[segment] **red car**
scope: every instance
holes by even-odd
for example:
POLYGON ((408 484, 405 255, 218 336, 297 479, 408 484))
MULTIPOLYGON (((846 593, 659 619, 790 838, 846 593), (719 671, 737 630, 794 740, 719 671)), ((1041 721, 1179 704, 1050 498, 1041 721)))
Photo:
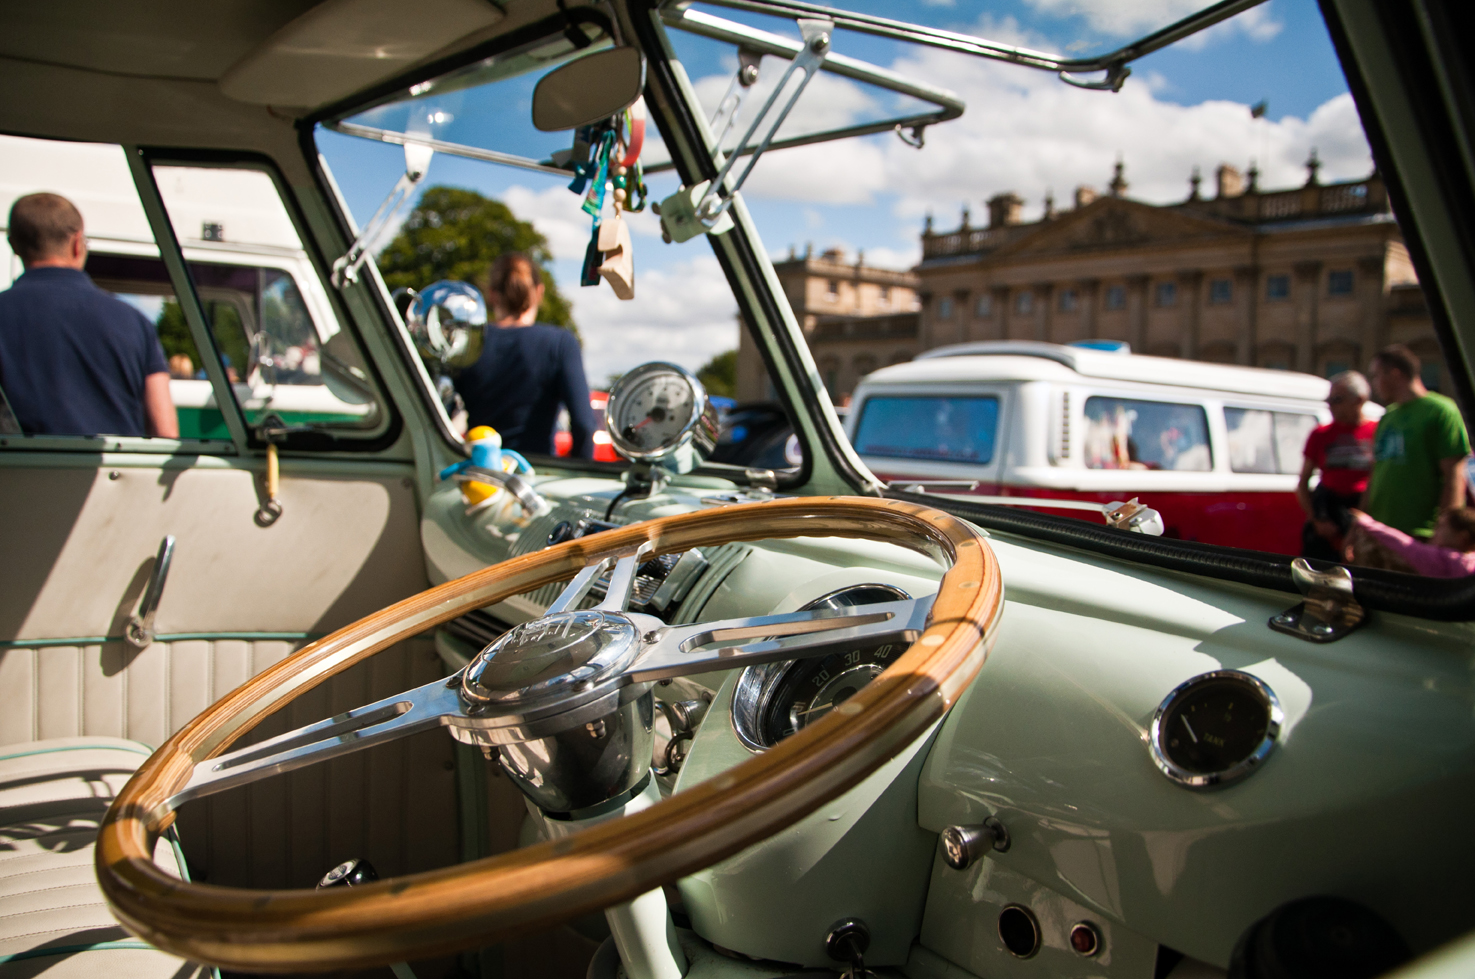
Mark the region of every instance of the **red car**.
MULTIPOLYGON (((594 451, 594 460, 604 462, 618 462, 620 458, 614 449, 606 425, 606 407, 608 399, 608 393, 604 391, 590 391, 590 402, 595 418, 595 430, 593 435, 594 451)), ((572 448, 572 439, 569 429, 569 419, 566 411, 561 411, 554 437, 555 454, 560 457, 568 457, 572 448)))

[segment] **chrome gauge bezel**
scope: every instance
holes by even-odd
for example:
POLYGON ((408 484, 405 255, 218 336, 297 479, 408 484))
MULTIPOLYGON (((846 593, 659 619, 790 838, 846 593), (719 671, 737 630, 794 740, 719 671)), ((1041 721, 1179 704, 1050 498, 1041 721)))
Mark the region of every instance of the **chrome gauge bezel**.
MULTIPOLYGON (((734 688, 730 712, 734 731, 740 743, 751 752, 760 753, 774 746, 777 742, 770 743, 764 732, 765 720, 789 673, 800 664, 800 660, 789 660, 747 667, 739 675, 734 688)), ((853 607, 853 603, 844 600, 856 592, 876 590, 887 594, 886 600, 907 600, 912 597, 902 589, 881 583, 866 583, 844 587, 820 596, 803 605, 799 611, 808 611, 817 609, 853 607)))
POLYGON ((1194 676, 1173 689, 1155 710, 1149 730, 1149 743, 1153 762, 1169 779, 1188 788, 1203 789, 1229 784, 1247 776, 1262 764, 1277 744, 1284 721, 1284 714, 1274 691, 1259 678, 1239 670, 1217 670, 1194 676), (1169 756, 1163 744, 1164 723, 1175 706, 1187 696, 1206 684, 1229 679, 1244 684, 1260 698, 1269 718, 1264 736, 1250 755, 1226 769, 1215 772, 1191 772, 1175 763, 1169 756))
POLYGON ((690 472, 707 459, 715 449, 720 428, 718 413, 699 379, 680 365, 657 361, 640 365, 623 376, 610 391, 606 407, 606 428, 616 451, 631 461, 657 466, 679 474, 690 472), (692 412, 674 442, 649 449, 634 446, 620 434, 615 421, 621 414, 621 400, 650 376, 663 373, 676 375, 688 385, 692 393, 692 412))

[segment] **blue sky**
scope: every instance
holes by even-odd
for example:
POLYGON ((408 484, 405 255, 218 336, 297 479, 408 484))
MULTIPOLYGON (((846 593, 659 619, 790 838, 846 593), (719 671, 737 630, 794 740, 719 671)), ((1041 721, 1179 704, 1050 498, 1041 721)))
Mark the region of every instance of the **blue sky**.
MULTIPOLYGON (((919 258, 918 234, 929 212, 939 228, 956 227, 965 203, 981 225, 986 198, 1008 189, 1026 199, 1026 219, 1038 214, 1046 192, 1063 208, 1077 185, 1105 186, 1117 158, 1125 163, 1130 196, 1159 203, 1186 197, 1191 168, 1200 168, 1210 193, 1217 164, 1260 165, 1263 187, 1298 186, 1304 179, 1303 162, 1313 145, 1324 162, 1323 179, 1360 178, 1370 169, 1370 159, 1338 65, 1314 0, 1272 0, 1200 36, 1138 61, 1121 94, 1085 92, 1070 88, 1046 73, 839 32, 833 49, 955 91, 969 106, 963 118, 933 128, 920 152, 887 135, 772 153, 761 161, 743 193, 770 253, 779 259, 792 247, 864 249, 868 264, 907 267, 919 258), (1266 119, 1251 120, 1248 105, 1267 100, 1266 119)), ((665 246, 649 213, 632 217, 637 273, 637 300, 619 304, 606 286, 579 288, 576 271, 590 225, 562 181, 543 175, 440 155, 432 162, 427 183, 468 187, 501 199, 546 234, 555 252, 554 274, 575 305, 591 381, 659 355, 694 367, 736 343, 735 307, 704 240, 665 246)), ((1057 52, 1088 54, 1109 50, 1184 16, 1197 0, 1031 0, 886 3, 851 0, 850 8, 1057 52)), ((427 108, 446 112, 432 128, 443 138, 538 157, 564 141, 532 131, 527 115, 532 79, 521 79, 440 99, 427 108)), ((318 141, 358 221, 367 220, 404 168, 399 148, 324 132, 318 141)), ((893 95, 822 74, 803 95, 785 131, 794 132, 887 116, 901 107, 893 95)), ((674 32, 674 45, 706 109, 716 106, 736 65, 732 47, 674 32)), ((707 6, 709 13, 798 37, 795 25, 707 6)), ((785 63, 765 58, 758 92, 778 78, 785 63)), ((665 174, 650 181, 657 200, 675 189, 674 178, 665 174)), ((408 111, 380 112, 381 124, 404 125, 408 111)))

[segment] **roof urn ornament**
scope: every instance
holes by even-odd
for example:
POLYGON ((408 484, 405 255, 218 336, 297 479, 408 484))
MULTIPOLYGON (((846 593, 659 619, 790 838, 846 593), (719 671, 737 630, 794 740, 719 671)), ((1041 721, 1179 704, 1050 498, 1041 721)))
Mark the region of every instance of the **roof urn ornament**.
POLYGON ((1322 165, 1319 159, 1316 148, 1312 147, 1308 158, 1305 163, 1307 171, 1307 177, 1306 186, 1309 187, 1319 185, 1319 170, 1322 165))
POLYGON ((1129 185, 1124 176, 1124 162, 1119 158, 1114 166, 1114 170, 1113 177, 1109 185, 1110 195, 1118 198, 1123 197, 1129 185))
POLYGON ((1190 181, 1191 191, 1189 197, 1189 201, 1197 201, 1201 199, 1200 188, 1202 179, 1199 167, 1195 165, 1192 170, 1190 181))

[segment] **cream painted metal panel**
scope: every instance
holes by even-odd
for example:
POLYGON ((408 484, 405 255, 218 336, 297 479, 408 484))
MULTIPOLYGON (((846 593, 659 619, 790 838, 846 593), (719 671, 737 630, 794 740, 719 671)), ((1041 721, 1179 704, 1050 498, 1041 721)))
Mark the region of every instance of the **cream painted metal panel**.
POLYGON ((255 520, 263 490, 258 472, 215 457, 103 457, 48 457, 39 453, 0 457, 0 641, 119 636, 142 593, 161 537, 172 533, 177 540, 172 569, 156 619, 159 633, 328 632, 426 587, 410 467, 393 464, 359 464, 346 469, 306 460, 283 459, 281 495, 283 516, 266 528, 255 520))

